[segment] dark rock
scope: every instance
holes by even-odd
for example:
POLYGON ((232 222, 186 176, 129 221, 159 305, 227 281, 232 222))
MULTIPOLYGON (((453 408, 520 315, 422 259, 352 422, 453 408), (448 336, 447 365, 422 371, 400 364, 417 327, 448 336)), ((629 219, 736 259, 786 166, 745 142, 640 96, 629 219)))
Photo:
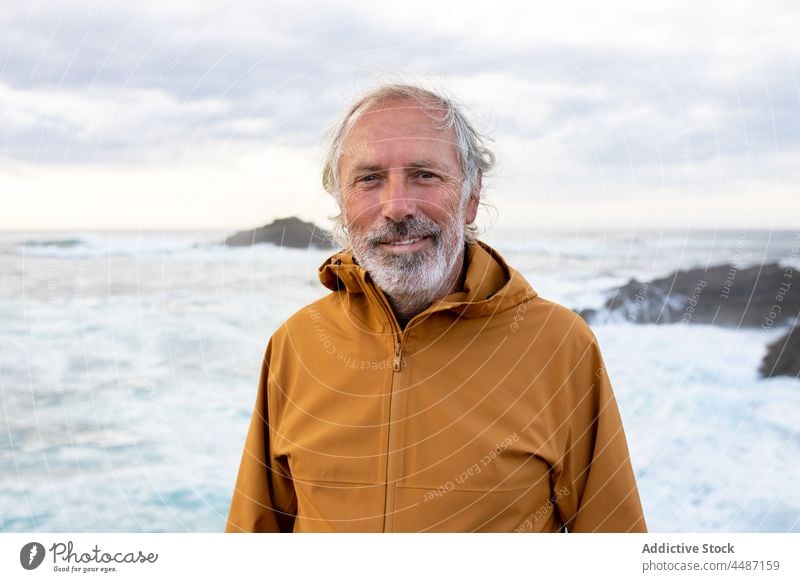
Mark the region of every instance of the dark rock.
POLYGON ((729 265, 678 271, 666 277, 646 282, 631 279, 627 284, 609 291, 610 296, 604 307, 598 310, 585 310, 579 313, 590 323, 619 320, 637 323, 675 323, 679 322, 753 327, 758 326, 768 329, 789 321, 800 311, 800 280, 793 283, 793 268, 771 263, 761 266, 742 268, 729 265))
POLYGON ((251 230, 238 232, 226 238, 224 244, 228 246, 248 246, 261 243, 270 243, 284 247, 299 248, 306 248, 311 247, 323 249, 334 249, 330 232, 319 228, 313 224, 305 222, 295 217, 276 219, 270 224, 251 230))
POLYGON ((771 377, 785 375, 800 378, 800 326, 794 327, 778 340, 767 347, 767 352, 758 371, 762 377, 771 377))

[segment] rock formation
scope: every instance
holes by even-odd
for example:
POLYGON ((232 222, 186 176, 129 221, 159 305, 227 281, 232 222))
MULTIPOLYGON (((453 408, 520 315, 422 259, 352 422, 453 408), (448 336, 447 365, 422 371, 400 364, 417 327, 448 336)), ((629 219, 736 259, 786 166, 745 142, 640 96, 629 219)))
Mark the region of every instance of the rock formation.
POLYGON ((800 326, 795 326, 777 341, 767 346, 767 353, 764 358, 760 367, 759 372, 762 377, 769 377, 785 375, 800 379, 800 326))
POLYGON ((323 249, 334 249, 330 232, 319 228, 313 224, 305 222, 295 217, 276 219, 270 224, 251 230, 238 232, 226 238, 224 244, 228 246, 250 246, 254 244, 269 243, 284 247, 297 248, 306 248, 311 247, 323 249))
POLYGON ((579 313, 590 323, 621 320, 637 323, 697 323, 739 327, 739 326, 771 328, 792 321, 800 310, 800 272, 795 275, 792 268, 772 263, 746 268, 726 265, 675 272, 663 278, 642 282, 633 279, 628 283, 616 289, 609 290, 609 297, 604 307, 598 310, 585 310, 579 313), (793 276, 798 279, 793 285, 793 276))

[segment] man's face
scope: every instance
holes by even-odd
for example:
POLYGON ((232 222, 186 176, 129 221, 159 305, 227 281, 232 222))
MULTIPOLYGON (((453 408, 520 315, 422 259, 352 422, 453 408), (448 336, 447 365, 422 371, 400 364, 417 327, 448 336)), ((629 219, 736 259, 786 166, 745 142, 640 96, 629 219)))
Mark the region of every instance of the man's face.
POLYGON ((459 260, 463 249, 465 226, 475 220, 478 202, 478 191, 465 202, 460 197, 461 177, 455 132, 452 128, 444 131, 437 128, 440 111, 424 108, 414 100, 393 100, 372 105, 353 123, 342 144, 343 153, 339 165, 344 220, 356 258, 370 273, 378 285, 390 294, 430 294, 429 301, 436 299, 443 283, 452 279, 454 270, 460 271, 459 260))

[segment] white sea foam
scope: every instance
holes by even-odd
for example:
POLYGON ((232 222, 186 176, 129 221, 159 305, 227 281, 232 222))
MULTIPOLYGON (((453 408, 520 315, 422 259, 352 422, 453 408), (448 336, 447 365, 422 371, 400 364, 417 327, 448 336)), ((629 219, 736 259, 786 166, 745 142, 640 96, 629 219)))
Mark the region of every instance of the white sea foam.
POLYGON ((140 256, 169 254, 199 248, 213 250, 218 247, 224 238, 221 233, 218 238, 208 232, 196 233, 175 231, 153 232, 141 232, 111 231, 105 232, 87 231, 69 233, 47 232, 26 232, 4 233, 0 237, 0 248, 19 254, 36 257, 75 258, 114 256, 140 256))

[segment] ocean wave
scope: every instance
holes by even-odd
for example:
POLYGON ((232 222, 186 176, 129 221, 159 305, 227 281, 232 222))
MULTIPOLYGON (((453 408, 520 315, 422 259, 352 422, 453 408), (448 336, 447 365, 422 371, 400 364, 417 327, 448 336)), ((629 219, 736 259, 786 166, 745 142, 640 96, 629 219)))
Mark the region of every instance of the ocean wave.
POLYGON ((66 238, 54 236, 14 240, 9 246, 16 254, 39 257, 76 258, 115 256, 162 255, 197 250, 213 249, 222 249, 221 238, 200 234, 178 234, 172 233, 161 235, 150 233, 82 233, 78 235, 66 238))

